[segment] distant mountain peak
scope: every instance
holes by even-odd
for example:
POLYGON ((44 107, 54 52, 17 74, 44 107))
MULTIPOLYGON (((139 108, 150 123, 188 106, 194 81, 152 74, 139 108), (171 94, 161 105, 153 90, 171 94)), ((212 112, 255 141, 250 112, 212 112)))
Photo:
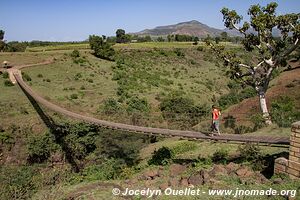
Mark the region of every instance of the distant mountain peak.
POLYGON ((224 30, 213 28, 196 20, 190 20, 192 21, 181 22, 176 24, 163 26, 158 26, 152 29, 146 29, 142 31, 132 34, 142 35, 159 36, 163 36, 171 34, 180 34, 191 35, 201 37, 206 37, 208 34, 212 36, 216 36, 221 34, 224 30))

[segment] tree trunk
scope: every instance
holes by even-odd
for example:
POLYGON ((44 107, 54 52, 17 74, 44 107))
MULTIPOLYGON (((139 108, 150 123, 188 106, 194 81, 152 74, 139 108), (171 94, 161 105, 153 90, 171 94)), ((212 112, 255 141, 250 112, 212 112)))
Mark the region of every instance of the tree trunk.
POLYGON ((259 93, 259 97, 260 107, 263 114, 263 118, 264 118, 266 124, 268 125, 272 124, 272 123, 269 112, 267 106, 266 100, 265 93, 264 91, 260 91, 259 93))

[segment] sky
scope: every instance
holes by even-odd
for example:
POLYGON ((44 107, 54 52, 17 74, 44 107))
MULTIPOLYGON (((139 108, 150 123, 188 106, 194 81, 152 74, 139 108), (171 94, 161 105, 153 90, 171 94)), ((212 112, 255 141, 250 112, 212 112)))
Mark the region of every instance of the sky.
MULTIPOLYGON (((90 34, 113 36, 118 28, 122 28, 128 33, 137 32, 149 28, 153 28, 157 26, 175 24, 181 22, 193 20, 197 20, 212 27, 223 29, 222 15, 220 11, 223 7, 227 7, 236 11, 247 19, 247 11, 250 5, 259 4, 264 6, 271 1, 261 0, 105 0, 5 0, 0 0, 0 30, 5 30, 5 40, 10 41, 30 41, 34 40, 53 41, 81 41, 87 39, 90 34)), ((279 4, 276 14, 295 13, 300 13, 300 0, 272 0, 279 4)))

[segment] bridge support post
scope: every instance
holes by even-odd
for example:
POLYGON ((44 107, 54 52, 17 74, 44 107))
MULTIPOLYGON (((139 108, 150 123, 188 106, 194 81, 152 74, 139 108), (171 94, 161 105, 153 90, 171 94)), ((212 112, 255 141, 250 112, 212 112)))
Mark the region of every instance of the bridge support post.
POLYGON ((298 122, 294 123, 293 122, 291 131, 292 131, 290 138, 289 158, 290 159, 282 158, 277 158, 275 161, 274 170, 274 174, 283 173, 287 174, 292 178, 300 178, 300 121, 298 122))

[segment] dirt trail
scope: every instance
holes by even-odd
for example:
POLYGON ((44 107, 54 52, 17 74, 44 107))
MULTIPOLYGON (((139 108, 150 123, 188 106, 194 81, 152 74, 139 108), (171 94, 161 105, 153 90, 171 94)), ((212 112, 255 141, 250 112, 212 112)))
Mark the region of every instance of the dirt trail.
MULTIPOLYGON (((176 137, 192 139, 204 140, 225 141, 225 142, 230 141, 242 143, 253 142, 261 144, 278 144, 289 145, 289 137, 258 136, 248 136, 244 135, 224 134, 220 136, 210 136, 209 134, 202 132, 190 131, 176 130, 146 127, 137 126, 107 121, 98 119, 91 117, 86 116, 73 112, 54 104, 48 101, 36 93, 23 81, 22 76, 20 69, 26 67, 40 65, 42 64, 37 62, 37 64, 16 66, 10 69, 11 80, 19 84, 20 87, 37 102, 43 105, 49 109, 67 116, 104 127, 125 131, 141 133, 151 135, 153 134, 170 137, 176 137)), ((43 64, 50 64, 52 61, 49 60, 42 63, 43 64)))
POLYGON ((53 59, 49 59, 42 62, 33 64, 27 64, 15 66, 11 68, 8 68, 7 71, 9 74, 9 78, 12 83, 15 84, 17 83, 15 78, 14 74, 19 74, 17 75, 22 76, 21 73, 20 69, 27 67, 29 67, 41 65, 45 65, 53 63, 53 59))

